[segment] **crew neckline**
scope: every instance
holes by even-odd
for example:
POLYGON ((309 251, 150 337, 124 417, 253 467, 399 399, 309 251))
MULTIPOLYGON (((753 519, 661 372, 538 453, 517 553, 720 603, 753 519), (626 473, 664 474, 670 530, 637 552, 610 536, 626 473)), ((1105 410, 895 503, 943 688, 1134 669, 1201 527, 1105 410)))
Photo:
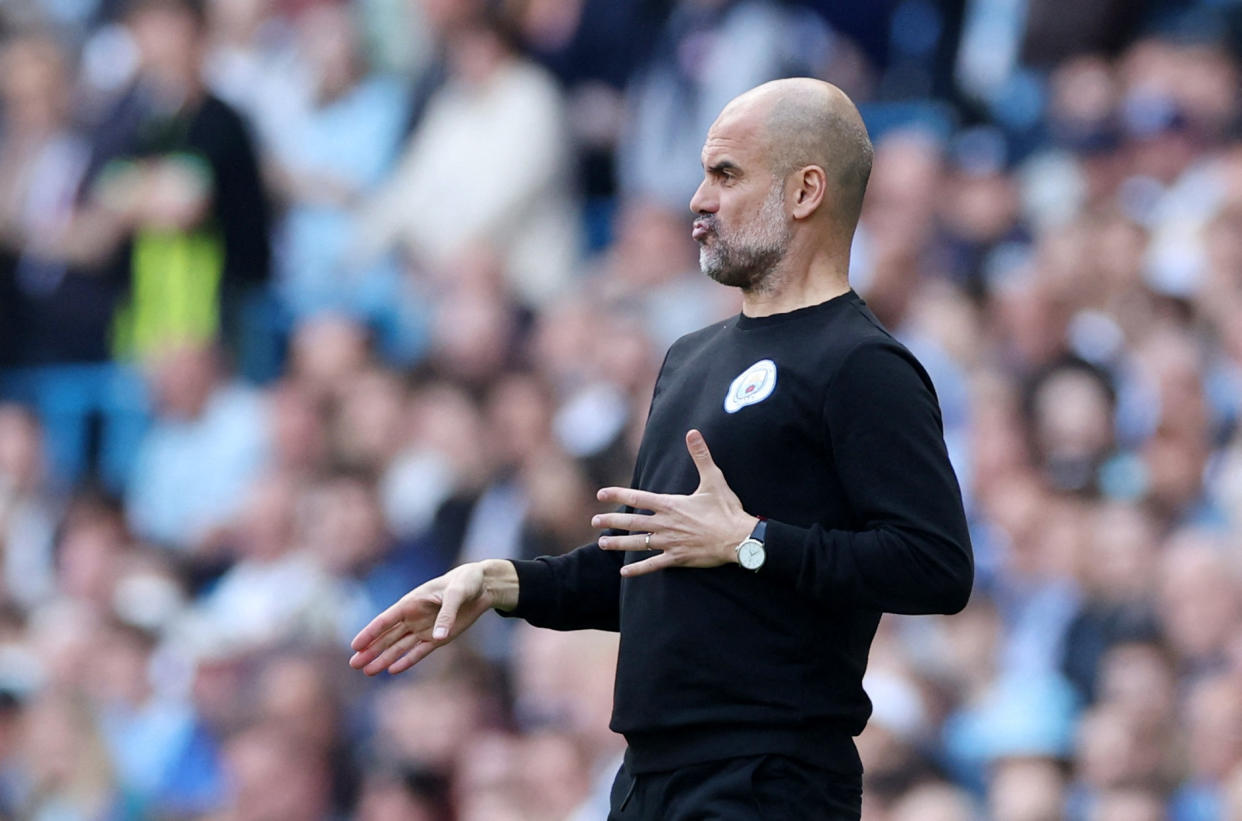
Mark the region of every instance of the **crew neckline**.
POLYGON ((862 300, 852 288, 846 292, 824 302, 799 308, 786 312, 757 317, 751 317, 739 312, 736 317, 735 327, 740 330, 755 330, 815 316, 833 309, 839 304, 850 302, 861 304, 862 300))

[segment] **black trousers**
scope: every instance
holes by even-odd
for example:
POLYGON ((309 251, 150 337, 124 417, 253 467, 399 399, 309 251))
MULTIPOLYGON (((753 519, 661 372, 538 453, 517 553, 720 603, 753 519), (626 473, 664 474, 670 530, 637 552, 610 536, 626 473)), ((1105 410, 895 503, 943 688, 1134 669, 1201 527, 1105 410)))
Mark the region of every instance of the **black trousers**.
POLYGON ((609 821, 801 821, 858 821, 861 813, 861 778, 820 769, 795 759, 779 755, 759 755, 704 763, 666 772, 632 775, 624 764, 618 772, 611 791, 609 821))

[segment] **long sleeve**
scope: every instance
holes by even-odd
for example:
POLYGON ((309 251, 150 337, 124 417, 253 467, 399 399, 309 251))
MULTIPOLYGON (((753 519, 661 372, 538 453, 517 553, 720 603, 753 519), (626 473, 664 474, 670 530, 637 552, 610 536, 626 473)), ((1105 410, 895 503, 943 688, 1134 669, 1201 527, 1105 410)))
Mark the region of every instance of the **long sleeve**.
POLYGON ((518 606, 504 615, 522 618, 535 626, 561 630, 594 629, 619 631, 621 567, 624 553, 600 550, 597 543, 589 543, 561 556, 537 558, 533 560, 513 560, 519 582, 518 606))
POLYGON ((216 176, 216 190, 213 211, 223 233, 226 246, 226 277, 234 281, 256 283, 265 281, 269 278, 271 259, 270 234, 270 207, 252 138, 237 113, 213 97, 205 105, 213 122, 209 129, 205 125, 202 139, 208 141, 216 176))
POLYGON ((864 344, 851 352, 828 388, 823 417, 856 530, 799 527, 773 520, 767 528, 767 566, 760 572, 790 581, 801 593, 827 602, 880 611, 909 614, 958 612, 966 605, 973 581, 973 559, 960 491, 946 452, 937 401, 925 373, 904 350, 895 345, 864 344))

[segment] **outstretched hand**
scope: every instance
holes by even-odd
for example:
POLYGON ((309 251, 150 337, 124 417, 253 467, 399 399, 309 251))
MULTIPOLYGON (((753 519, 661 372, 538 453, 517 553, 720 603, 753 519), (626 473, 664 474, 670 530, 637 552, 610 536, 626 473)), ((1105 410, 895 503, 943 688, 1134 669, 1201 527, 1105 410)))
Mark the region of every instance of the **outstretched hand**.
POLYGON ((516 574, 509 562, 486 561, 463 565, 414 589, 373 619, 350 643, 355 652, 349 661, 350 666, 372 676, 386 670, 391 674, 403 672, 416 664, 440 646, 449 643, 491 608, 510 609, 516 605, 517 583, 516 574))
POLYGON ((700 476, 700 483, 692 495, 661 494, 627 488, 608 487, 597 493, 599 500, 652 511, 648 514, 615 512, 597 515, 591 520, 594 527, 631 531, 630 535, 600 537, 599 546, 607 550, 658 550, 658 555, 622 567, 621 573, 628 577, 676 566, 706 568, 736 561, 735 547, 751 533, 758 519, 745 513, 737 496, 728 485, 723 473, 713 460, 702 433, 691 429, 686 436, 686 445, 700 476))

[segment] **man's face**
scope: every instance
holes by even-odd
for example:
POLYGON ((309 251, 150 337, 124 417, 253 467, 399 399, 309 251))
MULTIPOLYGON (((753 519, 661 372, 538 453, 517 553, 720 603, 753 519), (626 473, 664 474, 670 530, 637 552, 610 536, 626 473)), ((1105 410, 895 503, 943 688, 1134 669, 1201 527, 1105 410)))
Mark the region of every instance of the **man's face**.
POLYGON ((696 216, 692 235, 700 244, 700 266, 704 273, 722 284, 749 290, 762 287, 787 253, 791 237, 789 221, 784 211, 784 182, 773 175, 762 147, 765 143, 753 114, 725 111, 710 130, 702 154, 705 176, 689 205, 696 216))
POLYGON ((159 92, 163 102, 180 105, 198 84, 203 44, 203 34, 190 12, 171 6, 138 9, 127 21, 140 56, 143 74, 151 86, 159 92))

